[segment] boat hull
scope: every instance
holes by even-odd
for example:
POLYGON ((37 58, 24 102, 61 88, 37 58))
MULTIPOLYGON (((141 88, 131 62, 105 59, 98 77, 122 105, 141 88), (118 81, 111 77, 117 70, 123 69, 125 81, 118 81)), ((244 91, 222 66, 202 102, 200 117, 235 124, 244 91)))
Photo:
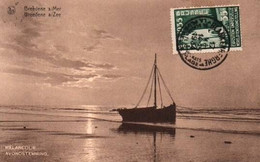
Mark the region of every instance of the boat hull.
POLYGON ((166 107, 165 107, 158 109, 157 109, 154 107, 139 108, 125 109, 117 109, 117 110, 122 117, 123 121, 134 122, 154 122, 152 123, 166 122, 175 123, 176 119, 176 107, 175 105, 171 105, 166 107))

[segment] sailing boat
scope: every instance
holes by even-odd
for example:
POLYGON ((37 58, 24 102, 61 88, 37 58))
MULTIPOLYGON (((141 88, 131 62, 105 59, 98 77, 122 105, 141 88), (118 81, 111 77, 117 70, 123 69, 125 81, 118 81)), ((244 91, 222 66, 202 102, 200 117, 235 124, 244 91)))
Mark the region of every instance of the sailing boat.
POLYGON ((157 66, 157 60, 156 55, 155 53, 155 58, 151 73, 147 84, 142 96, 139 101, 136 107, 130 109, 122 108, 118 109, 114 109, 114 111, 118 111, 119 113, 122 117, 123 121, 130 122, 151 122, 155 123, 160 122, 168 122, 175 123, 176 119, 176 106, 168 88, 167 88, 165 83, 157 66), (166 90, 172 101, 172 104, 168 106, 163 106, 161 90, 160 84, 160 80, 162 81, 166 90), (145 93, 150 82, 151 78, 153 78, 152 80, 150 93, 147 105, 147 107, 138 108, 139 103, 140 103, 145 93), (158 83, 161 101, 161 108, 158 108, 157 103, 157 83, 158 83), (153 89, 154 99, 154 105, 149 107, 148 105, 149 103, 152 92, 152 88, 153 89))

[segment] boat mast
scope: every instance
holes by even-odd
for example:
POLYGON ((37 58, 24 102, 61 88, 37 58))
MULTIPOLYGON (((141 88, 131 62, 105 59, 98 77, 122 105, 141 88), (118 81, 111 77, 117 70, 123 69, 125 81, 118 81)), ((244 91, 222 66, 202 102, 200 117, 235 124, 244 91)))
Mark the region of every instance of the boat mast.
POLYGON ((156 61, 157 57, 155 52, 155 54, 154 69, 154 107, 157 108, 157 99, 156 88, 156 84, 157 80, 156 82, 157 76, 156 77, 157 72, 156 69, 157 71, 157 59, 156 61))

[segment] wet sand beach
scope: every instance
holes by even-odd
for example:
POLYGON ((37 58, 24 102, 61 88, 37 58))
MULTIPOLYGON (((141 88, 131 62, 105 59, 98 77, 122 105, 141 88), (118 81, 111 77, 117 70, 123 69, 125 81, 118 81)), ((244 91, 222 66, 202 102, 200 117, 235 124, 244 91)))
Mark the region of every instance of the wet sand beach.
MULTIPOLYGON (((52 162, 57 161, 64 162, 87 161, 161 161, 230 161, 248 161, 253 162, 259 161, 260 157, 259 153, 260 143, 260 137, 258 133, 253 134, 202 130, 169 127, 161 126, 148 126, 140 124, 134 125, 122 124, 116 113, 111 116, 119 120, 102 120, 103 118, 97 115, 97 119, 94 118, 95 114, 90 117, 57 115, 53 114, 22 113, 8 112, 1 112, 0 117, 1 121, 0 126, 1 131, 0 136, 0 143, 1 147, 0 152, 0 162, 31 162, 45 161, 52 162)), ((181 121, 181 119, 177 119, 177 124, 181 121)))

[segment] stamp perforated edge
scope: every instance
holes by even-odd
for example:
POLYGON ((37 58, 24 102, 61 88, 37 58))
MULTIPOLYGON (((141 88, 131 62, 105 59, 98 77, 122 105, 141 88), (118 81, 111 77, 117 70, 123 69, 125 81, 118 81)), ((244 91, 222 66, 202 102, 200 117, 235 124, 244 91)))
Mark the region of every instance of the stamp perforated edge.
MULTIPOLYGON (((208 8, 212 8, 217 7, 215 8, 224 7, 238 6, 239 8, 239 22, 241 43, 241 47, 234 47, 230 48, 230 51, 242 51, 243 47, 242 38, 241 18, 241 13, 240 15, 241 8, 239 4, 232 4, 228 5, 223 5, 205 6, 200 6, 190 7, 186 7, 170 8, 170 23, 171 27, 172 47, 172 53, 177 56, 178 52, 176 48, 176 41, 175 26, 175 22, 174 17, 175 19, 175 14, 174 10, 185 9, 193 9, 208 8)), ((206 53, 217 52, 217 50, 211 49, 203 49, 202 51, 198 51, 194 50, 193 53, 206 53)))

